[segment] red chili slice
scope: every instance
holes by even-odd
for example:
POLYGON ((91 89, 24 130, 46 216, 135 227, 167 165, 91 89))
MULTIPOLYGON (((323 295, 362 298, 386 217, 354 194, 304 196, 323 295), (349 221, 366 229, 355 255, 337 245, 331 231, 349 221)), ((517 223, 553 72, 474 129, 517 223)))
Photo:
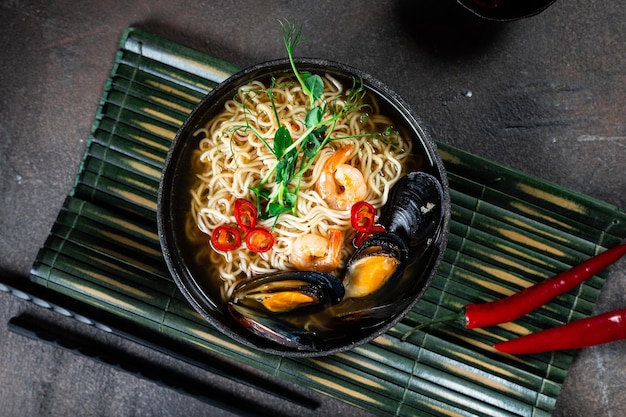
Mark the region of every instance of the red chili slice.
POLYGON ((246 238, 246 244, 249 250, 259 253, 265 252, 271 249, 274 244, 274 238, 270 232, 260 227, 258 227, 248 231, 246 238))
POLYGON ((256 207, 252 203, 242 198, 235 200, 234 207, 234 215, 238 225, 246 232, 255 228, 256 226, 258 214, 256 207))
POLYGON ((375 234, 380 232, 384 232, 385 230, 384 226, 374 224, 376 225, 372 226, 368 232, 357 232, 353 240, 353 245, 357 248, 361 246, 366 239, 375 234))
POLYGON ((373 205, 364 201, 361 201, 354 204, 351 209, 351 223, 353 228, 359 232, 368 232, 374 225, 374 221, 376 210, 373 205))
POLYGON ((230 251, 235 249, 239 247, 241 243, 241 237, 239 231, 235 228, 230 226, 224 225, 219 225, 213 232, 211 236, 211 242, 215 249, 222 251, 230 251))

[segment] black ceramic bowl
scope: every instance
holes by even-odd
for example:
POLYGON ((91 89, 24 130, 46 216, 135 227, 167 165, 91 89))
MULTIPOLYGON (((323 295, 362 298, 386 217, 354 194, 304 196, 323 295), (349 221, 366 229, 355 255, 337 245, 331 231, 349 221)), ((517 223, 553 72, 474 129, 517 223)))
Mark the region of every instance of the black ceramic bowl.
POLYGON ((476 15, 485 19, 496 21, 511 21, 530 17, 539 14, 557 0, 458 0, 456 1, 476 15))
POLYGON ((375 325, 367 328, 356 328, 337 337, 319 344, 315 349, 305 351, 292 347, 288 347, 254 335, 233 318, 225 301, 220 298, 219 291, 212 287, 206 274, 207 266, 199 263, 196 258, 196 249, 187 237, 185 231, 185 223, 189 216, 191 202, 190 188, 195 176, 189 169, 192 151, 198 146, 199 139, 193 133, 223 109, 225 101, 233 98, 238 87, 252 80, 285 73, 292 74, 289 61, 285 59, 257 65, 235 74, 212 90, 198 105, 179 130, 166 159, 158 197, 158 228, 163 253, 168 267, 176 283, 190 304, 212 325, 226 335, 246 345, 268 352, 284 356, 318 356, 331 354, 350 349, 371 340, 389 329, 408 312, 423 295, 437 269, 444 251, 447 240, 450 207, 446 174, 436 146, 422 128, 413 112, 402 99, 383 84, 365 73, 344 65, 323 60, 297 59, 296 64, 299 70, 322 75, 326 73, 351 85, 354 77, 361 79, 368 93, 375 95, 382 109, 411 136, 414 143, 414 152, 423 161, 420 169, 429 172, 439 180, 443 187, 442 207, 444 214, 439 230, 424 256, 423 269, 413 278, 410 287, 396 289, 397 299, 392 300, 393 312, 375 325))

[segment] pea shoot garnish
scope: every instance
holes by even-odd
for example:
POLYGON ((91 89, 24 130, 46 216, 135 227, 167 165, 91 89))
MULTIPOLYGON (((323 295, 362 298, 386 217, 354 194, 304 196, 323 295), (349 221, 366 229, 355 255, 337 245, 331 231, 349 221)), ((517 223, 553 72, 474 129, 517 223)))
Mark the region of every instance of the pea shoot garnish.
MULTIPOLYGON (((305 128, 297 138, 293 138, 290 131, 280 119, 274 101, 272 90, 277 80, 272 80, 272 84, 267 90, 263 90, 269 97, 278 126, 272 141, 268 141, 248 123, 238 128, 252 133, 263 143, 276 159, 276 163, 271 167, 257 185, 249 189, 257 196, 257 209, 261 219, 277 217, 284 213, 296 213, 296 203, 302 177, 312 165, 321 149, 332 141, 353 137, 333 135, 337 121, 351 112, 361 110, 368 105, 363 102, 366 93, 361 79, 353 79, 353 83, 340 105, 334 100, 323 99, 324 81, 320 75, 298 70, 292 53, 301 41, 301 26, 296 26, 284 19, 280 23, 284 42, 293 74, 305 95, 309 98, 303 123, 305 128), (266 186, 273 179, 277 185, 271 189, 266 186)), ((388 140, 389 131, 387 129, 384 134, 363 134, 359 137, 379 137, 383 140, 388 140)), ((246 114, 251 111, 244 106, 246 98, 244 95, 242 105, 246 114)))

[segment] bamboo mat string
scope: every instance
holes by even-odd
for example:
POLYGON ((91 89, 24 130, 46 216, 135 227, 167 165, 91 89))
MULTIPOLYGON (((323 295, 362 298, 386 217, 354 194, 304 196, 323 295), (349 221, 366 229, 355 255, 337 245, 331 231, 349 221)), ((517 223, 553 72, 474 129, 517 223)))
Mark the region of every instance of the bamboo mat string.
POLYGON ((282 363, 283 357, 280 357, 279 355, 278 360, 274 368, 273 375, 275 377, 280 377, 280 375, 282 372, 282 363))
MULTIPOLYGON (((58 260, 60 255, 63 253, 63 249, 68 239, 69 235, 71 232, 75 227, 78 220, 78 216, 74 217, 71 224, 71 228, 68 229, 64 235, 59 248, 58 250, 54 252, 51 263, 54 265, 57 261, 58 260)), ((49 281, 47 281, 45 286, 48 286, 49 281)), ((49 274, 52 272, 50 271, 47 273, 49 274)))
POLYGON ((403 388, 402 394, 397 404, 394 415, 396 417, 401 417, 401 412, 402 408, 406 401, 408 392, 409 392, 415 375, 417 371, 417 368, 420 363, 420 359, 423 351, 423 348, 420 347, 416 358, 413 364, 411 372, 407 381, 403 388))
POLYGON ((550 353, 550 360, 548 361, 544 376, 542 377, 542 381, 539 389, 534 393, 536 394, 535 399, 532 415, 535 416, 541 408, 541 397, 545 391, 547 382, 552 371, 554 360, 555 362, 555 352, 550 353))

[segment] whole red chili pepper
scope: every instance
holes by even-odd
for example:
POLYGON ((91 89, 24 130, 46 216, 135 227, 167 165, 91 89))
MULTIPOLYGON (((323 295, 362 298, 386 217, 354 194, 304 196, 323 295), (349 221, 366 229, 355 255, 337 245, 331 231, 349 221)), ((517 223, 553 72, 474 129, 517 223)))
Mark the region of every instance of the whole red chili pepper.
POLYGON ((405 334, 401 340, 405 340, 413 331, 431 324, 456 320, 460 320, 467 329, 491 326, 512 321, 540 307, 559 295, 565 293, 606 268, 626 254, 626 244, 621 244, 597 255, 570 269, 538 283, 506 298, 486 303, 466 305, 460 313, 417 326, 405 334))
POLYGON ((626 309, 621 309, 586 318, 552 328, 533 333, 511 340, 495 344, 494 348, 502 352, 513 354, 530 354, 558 350, 575 349, 626 339, 626 309))
POLYGON ((607 250, 570 269, 538 283, 506 298, 487 303, 466 305, 465 310, 466 322, 465 327, 469 329, 489 326, 512 321, 540 307, 559 295, 566 293, 591 277, 605 269, 626 254, 626 243, 607 250))

